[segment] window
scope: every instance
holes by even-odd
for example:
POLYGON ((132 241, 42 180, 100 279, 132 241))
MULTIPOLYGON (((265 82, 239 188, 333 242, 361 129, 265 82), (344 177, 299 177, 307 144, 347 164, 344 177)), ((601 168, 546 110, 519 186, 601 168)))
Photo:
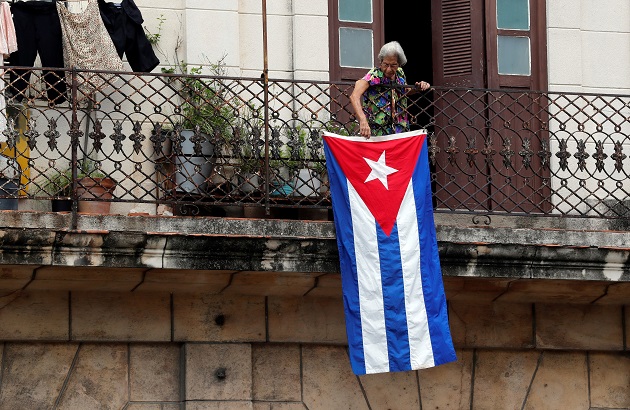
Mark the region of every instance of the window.
POLYGON ((496 26, 498 32, 497 39, 497 53, 498 75, 522 75, 527 76, 531 75, 531 64, 530 41, 529 33, 530 25, 529 0, 496 0, 496 26))
POLYGON ((349 22, 354 22, 371 23, 373 20, 372 0, 338 0, 338 12, 340 21, 349 22))
POLYGON ((545 0, 432 0, 434 85, 475 87, 484 88, 520 88, 536 90, 543 90, 547 88, 546 61, 546 29, 545 0))
POLYGON ((349 67, 369 69, 374 66, 373 50, 374 48, 373 34, 372 30, 357 28, 339 27, 339 58, 341 67, 349 67))
POLYGON ((485 0, 487 8, 486 16, 487 18, 486 27, 487 36, 488 88, 522 88, 536 90, 544 90, 547 86, 546 67, 545 4, 544 0, 485 0))
POLYGON ((520 75, 527 76, 531 75, 530 37, 497 35, 497 49, 498 71, 498 75, 520 75))
POLYGON ((355 80, 362 77, 370 68, 374 67, 377 53, 383 43, 384 37, 382 19, 383 9, 381 0, 330 0, 329 5, 330 62, 331 80, 355 80))
POLYGON ((529 4, 528 0, 497 0, 496 6, 497 10, 497 28, 501 29, 530 30, 530 25, 529 4))

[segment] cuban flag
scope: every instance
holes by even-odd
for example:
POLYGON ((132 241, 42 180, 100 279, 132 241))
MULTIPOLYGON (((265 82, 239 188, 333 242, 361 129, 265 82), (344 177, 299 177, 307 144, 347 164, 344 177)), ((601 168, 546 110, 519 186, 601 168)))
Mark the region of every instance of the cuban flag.
POLYGON ((432 367, 456 360, 448 322, 446 302, 436 240, 425 130, 421 130, 379 137, 347 137, 329 133, 323 135, 339 252, 347 333, 351 366, 356 375, 386 372, 405 371, 432 367))

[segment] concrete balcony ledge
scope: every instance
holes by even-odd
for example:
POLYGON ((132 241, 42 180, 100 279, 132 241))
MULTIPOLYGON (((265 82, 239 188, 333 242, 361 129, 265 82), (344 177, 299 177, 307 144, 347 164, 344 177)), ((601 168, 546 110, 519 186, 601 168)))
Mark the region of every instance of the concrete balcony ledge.
MULTIPOLYGON (((72 216, 68 214, 25 212, 0 212, 0 280, 2 289, 65 289, 202 291, 221 292, 229 288, 234 292, 267 294, 277 292, 293 295, 318 294, 325 296, 340 296, 338 257, 333 223, 328 221, 307 221, 227 218, 100 215, 78 215, 77 230, 70 229, 72 216)), ((441 262, 447 289, 474 289, 482 280, 492 288, 505 289, 516 281, 535 280, 547 283, 552 280, 599 283, 605 286, 630 282, 630 232, 610 230, 611 220, 517 217, 493 217, 489 225, 467 215, 435 214, 441 262)))

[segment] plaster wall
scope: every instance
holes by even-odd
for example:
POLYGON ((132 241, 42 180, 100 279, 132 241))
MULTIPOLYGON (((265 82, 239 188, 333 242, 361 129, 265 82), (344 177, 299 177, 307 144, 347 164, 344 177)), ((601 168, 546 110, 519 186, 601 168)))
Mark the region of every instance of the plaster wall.
MULTIPOLYGON (((207 66, 224 58, 225 65, 231 75, 250 77, 259 77, 263 69, 263 42, 262 1, 256 0, 207 1, 186 0, 171 2, 140 0, 136 2, 143 14, 146 29, 152 33, 161 32, 157 49, 163 67, 171 66, 181 59, 194 66, 207 66), (159 28, 161 16, 165 20, 159 28)), ((328 4, 326 0, 307 2, 282 1, 267 1, 268 51, 269 74, 271 78, 328 80, 328 4)))
POLYGON ((423 409, 432 408, 487 409, 630 409, 629 336, 628 231, 596 220, 521 219, 493 217, 491 225, 471 227, 470 216, 438 214, 438 219, 455 225, 439 226, 440 249, 451 331, 459 361, 433 369, 357 377, 351 373, 348 360, 340 276, 335 253, 332 223, 215 218, 107 217, 80 215, 77 230, 67 230, 69 215, 8 212, 0 214, 0 225, 6 226, 0 239, 0 408, 119 408, 146 410, 202 409, 423 409))
POLYGON ((621 94, 630 94, 630 77, 627 72, 630 61, 630 3, 624 0, 606 0, 594 2, 587 0, 574 1, 570 0, 549 0, 547 4, 549 89, 553 91, 566 91, 621 94))
MULTIPOLYGON (((627 74, 627 68, 630 64, 630 4, 624 0, 582 1, 562 0, 549 0, 547 4, 549 89, 553 91, 565 91, 630 94, 630 78, 627 74)), ((261 2, 257 0, 208 1, 184 0, 171 2, 140 0, 136 3, 142 10, 148 30, 156 33, 159 16, 164 15, 160 48, 171 56, 162 60, 173 62, 172 55, 179 36, 182 52, 178 55, 192 64, 203 64, 227 55, 226 62, 236 75, 260 75, 263 63, 261 2)), ((328 4, 326 0, 303 2, 283 0, 267 2, 269 62, 270 75, 285 78, 326 79, 328 70, 328 4)))

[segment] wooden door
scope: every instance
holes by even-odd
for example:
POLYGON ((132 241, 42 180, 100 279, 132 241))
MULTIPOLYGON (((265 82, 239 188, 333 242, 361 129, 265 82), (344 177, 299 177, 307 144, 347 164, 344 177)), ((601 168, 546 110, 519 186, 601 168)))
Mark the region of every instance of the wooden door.
POLYGON ((504 29, 496 13, 514 12, 513 3, 502 0, 434 0, 432 9, 434 82, 437 87, 434 98, 435 104, 436 191, 437 207, 452 209, 529 212, 547 209, 549 193, 548 164, 541 155, 547 142, 545 95, 529 91, 546 88, 546 56, 544 29, 544 0, 518 0, 527 16, 521 16, 521 22, 526 22, 526 28, 504 29), (500 63, 501 52, 499 41, 506 40, 527 41, 529 54, 528 67, 508 73, 500 63))
POLYGON ((481 151, 486 143, 487 133, 485 125, 487 106, 484 93, 479 91, 470 91, 470 88, 486 88, 486 69, 484 47, 484 0, 434 0, 432 10, 433 67, 434 83, 434 113, 435 123, 432 138, 436 145, 437 151, 435 155, 436 171, 435 189, 436 193, 436 208, 458 209, 463 208, 472 210, 485 209, 488 205, 488 165, 483 156, 474 154, 481 151))

